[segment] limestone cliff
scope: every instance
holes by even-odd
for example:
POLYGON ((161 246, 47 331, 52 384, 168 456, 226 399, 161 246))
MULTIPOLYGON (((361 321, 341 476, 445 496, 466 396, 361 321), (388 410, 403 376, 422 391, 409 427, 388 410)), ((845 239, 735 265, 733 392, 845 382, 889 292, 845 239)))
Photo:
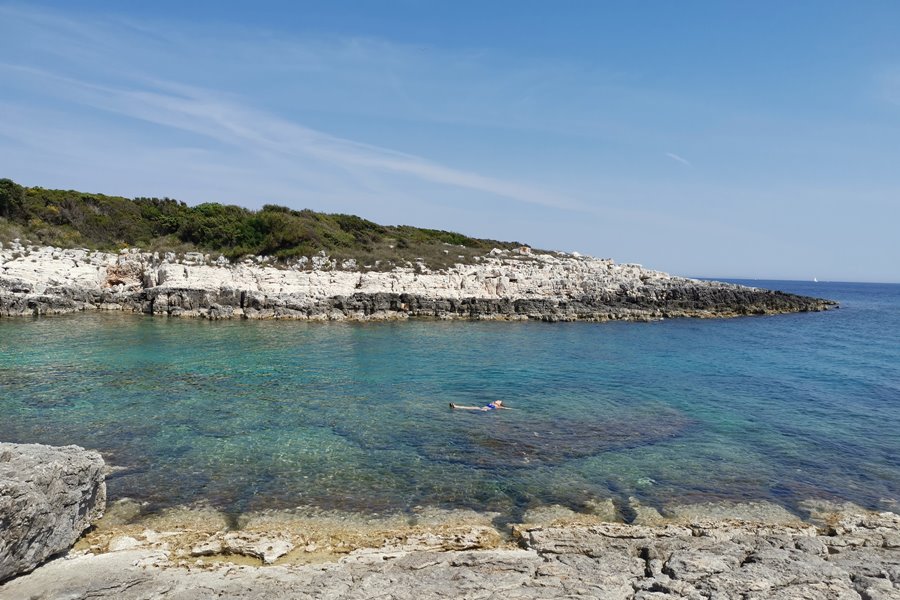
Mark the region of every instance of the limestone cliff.
POLYGON ((563 321, 648 320, 675 317, 719 317, 823 310, 836 306, 834 302, 738 285, 677 277, 635 265, 565 253, 538 253, 526 247, 516 250, 495 249, 472 264, 458 264, 440 271, 428 270, 422 262, 385 272, 361 269, 353 261, 337 262, 323 255, 275 268, 263 256, 232 264, 222 258, 211 260, 210 256, 192 252, 182 256, 142 253, 135 249, 113 254, 83 250, 28 246, 15 243, 0 248, 0 316, 61 314, 89 310, 119 310, 158 315, 227 318, 338 320, 401 319, 411 317, 563 321))

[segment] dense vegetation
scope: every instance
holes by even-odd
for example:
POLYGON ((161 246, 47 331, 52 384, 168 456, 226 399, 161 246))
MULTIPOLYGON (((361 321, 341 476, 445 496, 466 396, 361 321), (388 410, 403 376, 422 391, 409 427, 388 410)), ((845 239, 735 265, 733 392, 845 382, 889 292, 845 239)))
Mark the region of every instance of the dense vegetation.
POLYGON ((136 247, 152 251, 199 251, 220 253, 233 260, 248 254, 271 256, 281 261, 313 255, 323 250, 337 259, 355 258, 361 265, 379 265, 382 269, 421 258, 430 268, 440 268, 456 262, 466 262, 494 247, 510 248, 521 244, 472 238, 453 232, 404 226, 383 226, 356 216, 341 214, 329 214, 268 205, 255 212, 238 206, 207 203, 193 206, 168 198, 125 198, 78 192, 21 186, 8 179, 0 179, 0 242, 19 237, 35 244, 108 250, 136 247))

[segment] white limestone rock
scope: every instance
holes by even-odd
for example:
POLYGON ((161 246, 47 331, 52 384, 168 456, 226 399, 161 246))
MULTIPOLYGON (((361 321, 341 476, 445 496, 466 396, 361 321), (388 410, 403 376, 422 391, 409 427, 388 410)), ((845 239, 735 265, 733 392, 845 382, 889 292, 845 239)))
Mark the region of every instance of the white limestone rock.
POLYGON ((222 539, 222 547, 224 552, 259 558, 265 564, 271 564, 295 548, 295 544, 290 541, 286 536, 271 536, 249 532, 232 532, 224 535, 222 539))
POLYGON ((790 310, 820 310, 828 307, 822 303, 786 301, 785 296, 765 296, 761 290, 714 282, 701 282, 646 269, 637 264, 614 264, 611 260, 561 254, 524 253, 495 249, 472 264, 456 264, 443 271, 431 271, 422 264, 399 267, 389 272, 361 271, 352 259, 341 264, 322 253, 283 269, 271 266, 266 256, 231 265, 221 257, 215 261, 199 253, 188 253, 180 260, 169 252, 161 264, 158 255, 133 250, 120 254, 36 247, 27 256, 15 243, 0 249, 0 315, 46 314, 108 308, 151 313, 226 318, 235 314, 258 318, 374 318, 416 316, 479 318, 539 318, 557 320, 626 318, 644 320, 663 317, 670 310, 677 316, 710 316, 790 310), (372 297, 381 294, 416 296, 417 306, 380 306, 372 297), (173 293, 194 296, 192 306, 160 304, 153 299, 163 295, 170 299, 173 293), (364 305, 338 307, 342 299, 367 296, 364 305), (211 310, 213 304, 233 306, 234 312, 211 310))
POLYGON ((30 571, 52 556, 67 551, 90 525, 102 515, 106 501, 104 462, 99 453, 85 450, 77 446, 55 447, 33 444, 0 443, 0 565, 0 581, 30 571))

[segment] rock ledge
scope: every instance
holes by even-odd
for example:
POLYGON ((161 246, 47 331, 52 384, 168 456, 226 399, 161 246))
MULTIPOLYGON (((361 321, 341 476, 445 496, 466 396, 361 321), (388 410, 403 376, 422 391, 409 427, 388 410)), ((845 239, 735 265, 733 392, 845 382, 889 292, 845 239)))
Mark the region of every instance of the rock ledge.
POLYGON ((212 319, 384 320, 423 317, 446 319, 480 319, 566 321, 649 320, 676 317, 721 317, 825 310, 837 306, 835 302, 737 285, 689 279, 626 264, 573 254, 495 250, 472 265, 457 264, 446 270, 430 271, 421 263, 385 272, 358 270, 323 257, 278 268, 270 266, 260 257, 237 264, 194 253, 182 257, 127 251, 117 254, 14 244, 0 248, 0 316, 25 316, 68 313, 89 310, 119 310, 156 315, 202 317, 212 319))
MULTIPOLYGON (((165 535, 145 535, 155 546, 151 547, 133 539, 101 554, 85 553, 53 561, 32 573, 0 585, 0 598, 115 598, 124 600, 143 598, 389 598, 417 600, 429 598, 616 598, 632 600, 693 599, 897 599, 900 593, 900 516, 892 513, 859 512, 830 515, 821 527, 802 522, 784 523, 732 520, 688 520, 650 526, 605 523, 559 526, 525 526, 517 531, 519 547, 500 547, 488 550, 424 550, 421 541, 353 551, 337 561, 318 564, 288 564, 265 567, 243 566, 209 556, 202 547, 189 561, 165 545, 165 535)), ((263 538, 254 542, 271 548, 263 538)))

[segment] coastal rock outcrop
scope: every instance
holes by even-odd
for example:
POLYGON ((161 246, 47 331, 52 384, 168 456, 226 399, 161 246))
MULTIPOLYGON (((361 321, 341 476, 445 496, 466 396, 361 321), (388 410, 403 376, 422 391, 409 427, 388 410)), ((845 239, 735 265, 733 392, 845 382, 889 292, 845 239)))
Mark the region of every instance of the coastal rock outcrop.
POLYGON ((385 272, 359 269, 354 263, 337 268, 335 261, 302 261, 276 268, 256 259, 232 264, 192 252, 181 258, 125 250, 118 254, 11 244, 0 249, 0 316, 47 315, 98 309, 119 310, 157 315, 202 317, 212 319, 243 318, 261 319, 352 320, 404 319, 410 317, 561 321, 652 320, 675 317, 719 317, 824 310, 837 305, 831 301, 737 285, 678 277, 630 264, 572 254, 495 250, 471 264, 457 264, 445 270, 431 271, 421 263, 385 272))
POLYGON ((30 571, 49 558, 70 548, 78 538, 103 512, 106 500, 104 462, 100 454, 77 446, 55 447, 33 444, 0 443, 0 581, 30 571))
POLYGON ((51 562, 35 572, 0 585, 0 598, 114 598, 121 600, 144 598, 335 598, 419 600, 431 598, 504 598, 527 599, 576 598, 613 598, 627 600, 699 599, 736 600, 740 599, 881 600, 900 596, 900 549, 895 538, 900 528, 900 515, 862 512, 832 516, 829 524, 693 518, 650 526, 610 523, 528 526, 516 531, 518 547, 445 551, 422 550, 418 539, 413 544, 356 550, 330 562, 298 564, 288 562, 265 567, 239 565, 201 553, 191 556, 179 553, 170 543, 138 546, 134 543, 121 545, 121 550, 71 557, 51 562))

